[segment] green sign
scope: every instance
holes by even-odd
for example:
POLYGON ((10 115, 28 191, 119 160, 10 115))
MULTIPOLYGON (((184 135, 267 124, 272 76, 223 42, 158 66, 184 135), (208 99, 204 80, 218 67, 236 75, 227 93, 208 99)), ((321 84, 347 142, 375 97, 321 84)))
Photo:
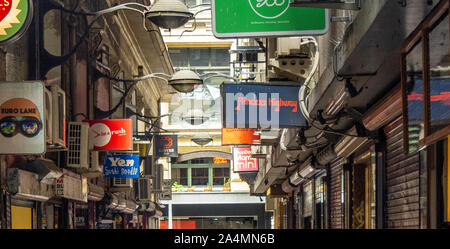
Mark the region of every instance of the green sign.
POLYGON ((31 0, 0 0, 0 45, 4 45, 10 42, 16 41, 25 33, 29 26, 32 20, 32 14, 33 8, 31 0))
POLYGON ((291 7, 288 5, 294 0, 213 0, 212 5, 213 32, 215 37, 220 38, 253 37, 286 36, 324 35, 328 30, 329 26, 329 14, 327 9, 313 8, 291 7))

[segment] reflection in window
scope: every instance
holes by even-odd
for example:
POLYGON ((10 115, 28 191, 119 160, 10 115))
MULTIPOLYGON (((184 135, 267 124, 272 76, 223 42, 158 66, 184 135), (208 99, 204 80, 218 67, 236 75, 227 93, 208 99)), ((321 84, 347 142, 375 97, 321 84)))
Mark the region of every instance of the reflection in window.
POLYGON ((208 168, 192 168, 192 185, 208 185, 208 168))
POLYGON ((188 179, 187 168, 173 168, 171 174, 172 174, 172 178, 180 184, 186 186, 188 185, 188 179))
POLYGON ((214 168, 213 171, 213 185, 224 185, 229 178, 230 176, 230 169, 228 168, 214 168))
POLYGON ((409 143, 409 151, 412 152, 419 150, 419 139, 423 138, 424 115, 423 102, 423 88, 422 79, 417 79, 419 80, 409 82, 411 89, 408 93, 408 121, 409 143))
POLYGON ((430 69, 431 73, 430 88, 430 109, 431 117, 428 135, 430 135, 444 128, 450 124, 450 55, 449 51, 450 47, 450 41, 449 34, 450 26, 448 14, 429 34, 430 48, 430 69))
POLYGON ((407 73, 407 88, 408 110, 408 120, 409 152, 416 152, 419 148, 419 140, 423 138, 424 116, 423 102, 422 65, 422 42, 419 42, 414 48, 406 57, 407 73))

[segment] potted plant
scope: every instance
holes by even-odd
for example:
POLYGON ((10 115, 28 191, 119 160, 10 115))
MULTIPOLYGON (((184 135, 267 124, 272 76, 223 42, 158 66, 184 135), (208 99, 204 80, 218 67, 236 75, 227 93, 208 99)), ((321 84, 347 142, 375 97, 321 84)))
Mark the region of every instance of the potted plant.
POLYGON ((212 190, 212 185, 209 183, 208 182, 207 188, 204 189, 204 192, 211 192, 212 190))
POLYGON ((230 179, 226 180, 224 177, 224 185, 222 190, 224 191, 222 192, 230 192, 231 190, 230 184, 231 180, 230 179))
POLYGON ((180 184, 176 181, 175 181, 172 186, 172 192, 183 192, 183 185, 180 184))
POLYGON ((194 187, 188 187, 187 190, 187 192, 194 192, 194 187))

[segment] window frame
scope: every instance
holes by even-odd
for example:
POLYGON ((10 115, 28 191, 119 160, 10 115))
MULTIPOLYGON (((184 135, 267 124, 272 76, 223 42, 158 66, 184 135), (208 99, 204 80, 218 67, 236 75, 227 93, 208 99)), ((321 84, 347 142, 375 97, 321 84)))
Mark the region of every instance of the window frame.
POLYGON ((430 52, 429 35, 445 18, 449 16, 450 6, 450 0, 441 0, 435 7, 407 38, 406 38, 401 47, 401 81, 402 103, 403 135, 403 148, 404 154, 409 154, 408 110, 408 95, 407 91, 408 87, 407 82, 407 63, 406 59, 409 53, 417 46, 421 43, 422 47, 422 69, 423 95, 424 99, 423 103, 424 107, 424 138, 419 140, 419 149, 432 144, 446 137, 450 132, 450 124, 443 128, 431 134, 430 133, 431 115, 430 92, 431 71, 430 68, 430 52))
POLYGON ((230 174, 229 175, 229 179, 231 176, 231 172, 230 161, 226 164, 213 164, 212 159, 211 157, 210 163, 206 163, 196 164, 191 163, 191 160, 188 160, 187 163, 179 163, 171 164, 172 169, 185 168, 189 169, 188 170, 187 174, 188 180, 187 179, 188 184, 187 188, 196 187, 203 187, 207 186, 207 185, 193 185, 192 182, 192 169, 199 168, 207 168, 208 170, 208 184, 209 185, 213 187, 218 187, 224 185, 213 185, 213 177, 214 179, 213 170, 215 168, 226 168, 229 170, 230 174))

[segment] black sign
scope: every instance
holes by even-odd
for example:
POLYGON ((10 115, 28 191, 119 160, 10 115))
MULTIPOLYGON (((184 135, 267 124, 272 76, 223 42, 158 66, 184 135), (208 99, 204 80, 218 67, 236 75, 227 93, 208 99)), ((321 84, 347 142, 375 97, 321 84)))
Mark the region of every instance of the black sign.
POLYGON ((178 153, 177 136, 175 135, 155 135, 154 138, 154 155, 157 157, 178 157, 178 153))
POLYGON ((235 84, 225 83, 221 85, 221 93, 223 101, 223 128, 285 128, 306 126, 306 121, 301 112, 299 102, 299 95, 300 85, 281 85, 263 84, 247 83, 235 84))

